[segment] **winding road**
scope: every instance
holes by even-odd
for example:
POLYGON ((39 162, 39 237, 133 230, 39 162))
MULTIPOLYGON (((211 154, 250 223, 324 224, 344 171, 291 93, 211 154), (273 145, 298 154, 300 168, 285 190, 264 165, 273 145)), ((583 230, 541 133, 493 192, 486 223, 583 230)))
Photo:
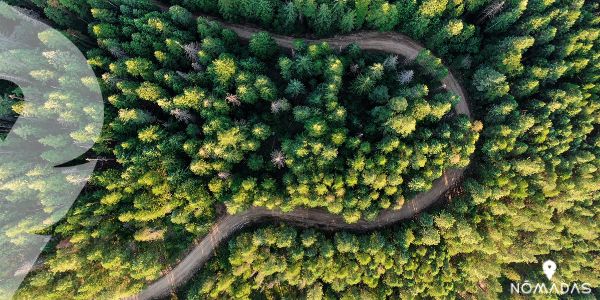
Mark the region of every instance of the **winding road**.
MULTIPOLYGON (((139 293, 126 299, 144 300, 166 297, 189 280, 207 261, 213 254, 219 245, 245 226, 268 220, 274 220, 297 224, 329 230, 349 230, 364 231, 376 229, 391 225, 401 220, 411 218, 434 203, 450 188, 457 183, 466 169, 449 169, 444 172, 441 178, 433 182, 433 188, 428 191, 419 194, 409 201, 399 210, 388 209, 381 212, 375 220, 371 221, 360 220, 358 223, 347 224, 341 216, 332 214, 320 209, 305 209, 299 208, 291 212, 285 213, 260 207, 254 207, 242 213, 231 215, 225 215, 218 220, 211 230, 169 273, 152 283, 139 293)), ((353 34, 324 39, 314 40, 306 39, 306 43, 316 43, 327 42, 333 47, 343 48, 353 43, 357 44, 362 50, 376 50, 400 55, 413 60, 424 47, 406 36, 399 33, 386 33, 365 31, 353 34)), ((448 76, 442 80, 448 90, 460 96, 460 102, 454 107, 455 113, 466 115, 472 119, 471 113, 468 106, 466 94, 454 75, 450 72, 448 76)), ((225 27, 230 29, 237 33, 240 38, 248 40, 254 33, 262 30, 256 28, 217 21, 225 27)), ((270 34, 280 47, 291 49, 296 38, 274 34, 270 34)), ((163 9, 169 9, 164 5, 155 1, 163 9)))

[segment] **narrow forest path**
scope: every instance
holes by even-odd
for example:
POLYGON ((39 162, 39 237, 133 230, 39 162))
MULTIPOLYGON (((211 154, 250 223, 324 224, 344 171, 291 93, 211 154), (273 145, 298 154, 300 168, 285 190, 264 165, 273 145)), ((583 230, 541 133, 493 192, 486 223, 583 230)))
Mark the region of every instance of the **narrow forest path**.
MULTIPOLYGON (((441 178, 435 181, 431 190, 419 194, 410 200, 399 210, 388 209, 381 212, 375 220, 371 221, 361 220, 357 223, 349 224, 339 215, 335 215, 319 209, 307 209, 299 208, 287 213, 260 207, 254 207, 242 213, 224 216, 219 219, 208 234, 167 274, 148 286, 138 294, 127 298, 143 300, 165 297, 187 282, 209 259, 222 242, 230 238, 233 234, 246 226, 267 220, 274 220, 297 224, 329 230, 348 230, 363 231, 372 230, 388 226, 409 218, 413 217, 437 201, 447 191, 458 182, 466 169, 449 169, 444 172, 441 178)), ((323 39, 304 39, 308 43, 316 43, 327 42, 333 47, 339 47, 343 48, 353 43, 357 44, 362 50, 376 50, 396 54, 413 59, 425 48, 421 45, 403 34, 365 31, 352 34, 323 39)), ((467 115, 471 120, 472 118, 467 101, 466 93, 451 71, 448 76, 442 80, 448 90, 460 96, 460 102, 454 107, 455 113, 467 115)), ((250 26, 232 24, 216 20, 207 16, 203 16, 216 21, 237 33, 239 37, 246 40, 261 30, 250 26)), ((296 38, 274 34, 270 34, 280 47, 291 49, 296 38)), ((163 9, 169 9, 163 3, 153 1, 163 9)))

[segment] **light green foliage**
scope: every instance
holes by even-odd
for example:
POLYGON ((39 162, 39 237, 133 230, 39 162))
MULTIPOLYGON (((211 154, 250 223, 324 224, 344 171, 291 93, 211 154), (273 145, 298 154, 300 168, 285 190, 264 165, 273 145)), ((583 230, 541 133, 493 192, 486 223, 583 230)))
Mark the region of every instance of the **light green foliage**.
POLYGON ((522 63, 522 56, 525 51, 533 45, 535 40, 530 37, 510 37, 500 42, 500 44, 497 50, 499 52, 494 57, 497 62, 496 67, 497 65, 499 71, 512 77, 521 74, 524 70, 522 63))
MULTIPOLYGON (((215 261, 200 272, 196 281, 187 293, 187 299, 213 299, 233 297, 247 298, 252 294, 265 293, 278 298, 291 296, 298 298, 319 299, 324 294, 336 299, 346 299, 367 297, 382 298, 400 298, 417 295, 424 297, 453 297, 452 284, 458 284, 462 279, 462 275, 446 268, 449 261, 448 253, 427 251, 425 247, 430 245, 431 240, 415 240, 403 233, 411 228, 404 227, 398 232, 384 231, 380 233, 365 234, 335 233, 333 238, 310 229, 299 232, 289 227, 263 227, 252 233, 243 233, 232 241, 229 248, 225 248, 218 255, 220 259, 215 261), (263 291, 261 287, 268 282, 280 282, 282 289, 263 291), (404 282, 422 282, 418 290, 408 291, 402 288, 404 282), (226 276, 227 270, 237 270, 232 274, 226 276), (278 241, 285 237, 285 246, 278 241), (212 274, 224 274, 217 278, 212 274)), ((433 227, 430 232, 436 232, 433 227)))
POLYGON ((216 83, 222 86, 226 86, 230 84, 230 83, 237 71, 236 63, 233 58, 223 55, 218 59, 213 61, 209 67, 209 71, 212 75, 216 83))
POLYGON ((398 10, 396 5, 386 2, 377 5, 377 7, 370 10, 367 17, 367 21, 370 27, 383 31, 389 31, 393 29, 398 24, 399 20, 398 10))
POLYGON ((134 59, 130 59, 125 62, 126 68, 128 73, 133 76, 137 76, 141 77, 145 79, 149 79, 153 74, 152 74, 154 70, 152 62, 146 59, 142 58, 138 58, 134 59))
POLYGON ((355 0, 356 16, 356 28, 358 28, 362 27, 366 19, 369 9, 370 3, 371 5, 372 0, 355 0))
POLYGON ((418 12, 421 16, 426 17, 433 17, 442 14, 446 8, 447 5, 449 1, 447 0, 426 0, 422 1, 419 7, 418 12))
POLYGON ((473 80, 473 83, 477 91, 484 93, 486 97, 492 100, 506 95, 510 91, 510 87, 506 80, 506 76, 493 69, 489 67, 482 67, 475 72, 473 80))

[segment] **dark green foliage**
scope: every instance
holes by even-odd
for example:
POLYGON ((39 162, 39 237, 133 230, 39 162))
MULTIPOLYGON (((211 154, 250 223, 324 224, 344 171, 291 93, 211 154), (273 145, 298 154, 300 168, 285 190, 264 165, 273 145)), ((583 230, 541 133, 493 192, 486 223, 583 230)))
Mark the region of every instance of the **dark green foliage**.
POLYGON ((371 28, 383 31, 389 31, 395 28, 399 21, 399 15, 398 10, 396 5, 385 2, 381 3, 374 3, 374 7, 370 10, 367 16, 367 22, 371 28))
POLYGON ((186 26, 190 26, 195 25, 195 19, 193 15, 188 11, 184 8, 180 6, 173 6, 169 8, 169 13, 173 22, 179 25, 186 26))
POLYGON ((4 80, 0 80, 0 140, 4 140, 10 131, 16 121, 19 111, 18 106, 23 103, 22 93, 16 85, 10 82, 4 80))
POLYGON ((249 48, 252 54, 261 59, 265 60, 273 58, 273 57, 277 51, 278 47, 275 42, 268 33, 264 32, 260 32, 252 36, 250 40, 249 48))
MULTIPOLYGON (((218 0, 218 7, 219 11, 226 20, 235 21, 241 16, 243 16, 249 20, 255 22, 262 24, 266 26, 270 25, 275 16, 276 0, 244 0, 240 1, 236 0, 218 0)), ((204 7, 200 8, 205 10, 209 7, 204 7)))
POLYGON ((444 78, 448 75, 448 71, 442 63, 441 59, 436 57, 428 50, 423 50, 425 51, 420 52, 416 58, 416 63, 424 68, 426 72, 438 80, 442 80, 444 78))

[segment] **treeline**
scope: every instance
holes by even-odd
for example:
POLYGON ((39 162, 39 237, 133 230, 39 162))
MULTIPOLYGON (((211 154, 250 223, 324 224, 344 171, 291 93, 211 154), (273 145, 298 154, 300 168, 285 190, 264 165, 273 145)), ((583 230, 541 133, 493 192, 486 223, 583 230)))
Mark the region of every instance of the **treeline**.
POLYGON ((226 0, 213 1, 195 0, 171 0, 172 5, 178 4, 195 11, 213 14, 218 14, 228 21, 236 21, 243 20, 278 30, 285 33, 294 33, 309 32, 321 35, 327 35, 337 33, 346 33, 366 28, 384 31, 389 31, 401 26, 417 37, 422 37, 437 27, 447 26, 450 32, 461 31, 462 27, 458 21, 462 15, 478 14, 489 1, 456 1, 452 2, 435 0, 402 2, 398 1, 366 0, 357 0, 338 2, 315 0, 284 1, 272 0, 244 0, 240 1, 226 0), (449 23, 450 16, 454 19, 449 23))
MULTIPOLYGON (((426 298, 459 298, 457 288, 464 280, 464 275, 450 266, 449 246, 431 247, 440 243, 440 235, 451 234, 450 226, 456 221, 446 214, 440 214, 434 217, 425 213, 421 220, 421 229, 409 226, 367 234, 355 234, 342 232, 329 235, 311 229, 299 230, 286 226, 268 226, 241 234, 219 250, 216 257, 200 271, 187 293, 181 296, 189 300, 212 299, 292 298, 301 299, 387 299, 426 298)), ((477 236, 465 236, 465 238, 482 238, 477 236)))
POLYGON ((291 1, 269 0, 222 0, 216 1, 194 0, 170 0, 171 5, 182 5, 191 11, 220 17, 232 23, 243 21, 258 25, 262 28, 285 34, 313 34, 320 36, 349 33, 357 30, 400 31, 423 43, 439 55, 449 59, 448 53, 478 53, 481 38, 479 25, 496 15, 512 4, 505 1, 473 0, 462 1, 432 0, 393 1, 373 0, 332 1, 326 0, 301 0, 291 1))

